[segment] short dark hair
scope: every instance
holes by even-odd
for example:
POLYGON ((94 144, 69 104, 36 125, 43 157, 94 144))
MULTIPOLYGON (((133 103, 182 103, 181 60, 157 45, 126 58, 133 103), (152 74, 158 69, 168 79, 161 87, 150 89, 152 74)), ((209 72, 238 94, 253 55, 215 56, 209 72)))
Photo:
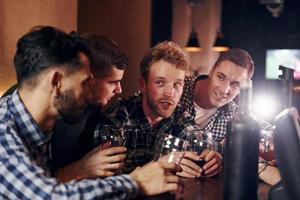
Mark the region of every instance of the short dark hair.
POLYGON ((254 63, 249 53, 246 51, 239 48, 233 48, 228 51, 220 54, 220 55, 218 59, 215 63, 212 70, 213 70, 222 62, 226 60, 231 62, 243 68, 249 69, 248 70, 248 78, 251 79, 253 75, 255 67, 254 68, 254 63))
POLYGON ((25 81, 31 86, 35 86, 36 82, 36 77, 43 71, 49 68, 54 67, 63 67, 69 71, 70 73, 77 70, 82 67, 79 57, 79 52, 84 53, 91 60, 89 52, 87 47, 80 38, 79 34, 71 33, 73 34, 68 34, 56 28, 49 26, 39 26, 31 29, 31 31, 26 34, 19 39, 17 43, 17 49, 14 58, 14 63, 17 76, 18 87, 25 81))
POLYGON ((88 46, 94 61, 93 65, 91 66, 91 70, 95 78, 96 77, 102 77, 107 75, 111 71, 112 67, 116 67, 117 69, 124 70, 127 66, 128 68, 129 62, 128 57, 123 53, 119 47, 116 42, 103 36, 98 35, 94 34, 84 34, 83 37, 88 46))
POLYGON ((176 65, 176 68, 181 69, 186 71, 188 68, 187 56, 183 49, 180 46, 175 43, 171 41, 164 41, 166 42, 162 42, 151 48, 147 51, 146 52, 140 64, 140 75, 147 81, 151 65, 160 60, 163 60, 169 63, 176 65))

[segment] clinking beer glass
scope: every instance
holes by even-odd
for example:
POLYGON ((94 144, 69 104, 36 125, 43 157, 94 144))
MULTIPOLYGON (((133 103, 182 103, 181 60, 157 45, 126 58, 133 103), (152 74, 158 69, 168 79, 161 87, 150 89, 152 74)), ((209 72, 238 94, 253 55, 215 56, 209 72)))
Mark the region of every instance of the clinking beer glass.
POLYGON ((159 137, 155 145, 154 150, 154 161, 171 162, 172 162, 179 165, 189 144, 189 142, 180 138, 174 136, 169 134, 163 134, 163 135, 159 137))

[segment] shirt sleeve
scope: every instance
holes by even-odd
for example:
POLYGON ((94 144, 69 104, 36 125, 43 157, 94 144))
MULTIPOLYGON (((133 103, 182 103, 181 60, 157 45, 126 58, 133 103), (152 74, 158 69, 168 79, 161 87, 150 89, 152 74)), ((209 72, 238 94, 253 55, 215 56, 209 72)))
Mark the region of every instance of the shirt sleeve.
POLYGON ((9 159, 1 158, 0 181, 0 194, 5 199, 29 199, 27 200, 36 199, 34 200, 42 199, 99 199, 130 199, 137 195, 138 189, 137 184, 131 179, 129 175, 124 175, 106 178, 107 179, 89 179, 78 181, 72 181, 66 184, 59 184, 56 179, 47 177, 43 174, 42 170, 30 163, 22 162, 15 159, 9 159))
POLYGON ((103 179, 98 178, 96 179, 86 179, 78 181, 74 181, 64 184, 60 183, 54 178, 47 176, 44 170, 33 162, 28 155, 27 150, 18 138, 13 137, 13 135, 0 129, 0 199, 19 199, 30 200, 59 199, 61 200, 68 199, 132 199, 138 194, 138 184, 128 175, 123 175, 111 177, 103 179))

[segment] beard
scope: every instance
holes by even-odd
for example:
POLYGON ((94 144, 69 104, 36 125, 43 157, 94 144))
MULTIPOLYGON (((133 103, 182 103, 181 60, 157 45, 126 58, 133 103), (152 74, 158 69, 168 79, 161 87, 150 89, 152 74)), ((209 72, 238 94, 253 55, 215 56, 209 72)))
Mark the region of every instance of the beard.
POLYGON ((56 96, 54 101, 54 105, 58 112, 62 121, 72 124, 77 123, 79 120, 82 112, 84 108, 84 106, 79 104, 75 96, 75 94, 74 90, 70 89, 63 92, 58 96, 56 96))
POLYGON ((156 100, 152 98, 150 98, 147 94, 147 103, 148 105, 155 114, 160 117, 167 118, 171 116, 174 111, 176 107, 176 104, 174 100, 169 98, 160 98, 156 100))

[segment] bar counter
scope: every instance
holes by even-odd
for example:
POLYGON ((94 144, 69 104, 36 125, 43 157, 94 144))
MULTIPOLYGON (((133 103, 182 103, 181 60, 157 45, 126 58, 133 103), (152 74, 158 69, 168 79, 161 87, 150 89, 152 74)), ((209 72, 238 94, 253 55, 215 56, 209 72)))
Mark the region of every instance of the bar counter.
MULTIPOLYGON (((160 195, 149 197, 139 197, 135 199, 138 200, 144 199, 151 200, 173 200, 177 199, 184 200, 223 200, 223 180, 222 176, 218 177, 203 179, 192 179, 182 178, 181 180, 183 181, 184 185, 184 189, 183 193, 165 193, 160 195)), ((265 183, 259 181, 258 186, 258 200, 267 200, 268 198, 268 193, 271 186, 265 183)))

